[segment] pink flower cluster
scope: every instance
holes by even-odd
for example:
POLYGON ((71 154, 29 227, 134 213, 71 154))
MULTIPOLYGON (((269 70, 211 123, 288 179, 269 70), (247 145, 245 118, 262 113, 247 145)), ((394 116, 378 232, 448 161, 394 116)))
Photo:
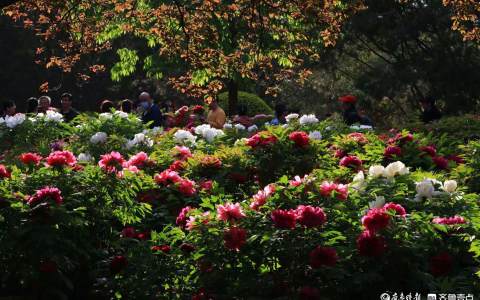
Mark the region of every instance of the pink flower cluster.
POLYGON ((385 204, 381 209, 375 208, 370 209, 366 215, 362 219, 362 224, 365 228, 365 229, 369 231, 378 232, 383 229, 389 226, 390 222, 390 215, 383 213, 394 209, 396 216, 406 217, 406 210, 400 205, 392 203, 385 204))
POLYGON ((296 223, 298 223, 302 226, 309 228, 314 228, 319 227, 324 225, 326 220, 326 215, 323 210, 319 207, 305 206, 301 205, 295 210, 292 209, 288 210, 281 210, 277 209, 271 212, 270 216, 274 221, 274 226, 284 229, 293 229, 296 227, 296 223))
POLYGON ((48 199, 52 200, 53 201, 60 205, 62 202, 62 197, 60 196, 61 192, 58 188, 51 188, 47 186, 43 189, 37 190, 36 195, 29 198, 27 203, 32 205, 32 203, 36 204, 44 202, 48 199))
POLYGON ((348 185, 340 184, 335 184, 337 183, 324 181, 321 185, 320 188, 321 188, 320 193, 323 197, 330 197, 332 196, 332 192, 335 191, 335 197, 338 199, 345 200, 347 199, 348 189, 348 185))
POLYGON ((463 217, 459 216, 454 216, 456 217, 446 218, 434 218, 432 221, 433 223, 438 224, 454 225, 459 224, 463 224, 467 222, 463 217))
POLYGON ((159 174, 154 177, 154 181, 158 184, 167 185, 165 186, 175 185, 177 190, 186 195, 189 196, 196 194, 195 184, 196 185, 195 181, 192 181, 187 179, 183 179, 179 176, 177 172, 168 169, 159 174))
POLYGON ((254 210, 259 211, 260 207, 266 204, 266 198, 271 197, 272 197, 275 190, 274 186, 269 185, 264 188, 264 190, 260 191, 255 195, 253 197, 254 201, 250 203, 249 209, 254 210))

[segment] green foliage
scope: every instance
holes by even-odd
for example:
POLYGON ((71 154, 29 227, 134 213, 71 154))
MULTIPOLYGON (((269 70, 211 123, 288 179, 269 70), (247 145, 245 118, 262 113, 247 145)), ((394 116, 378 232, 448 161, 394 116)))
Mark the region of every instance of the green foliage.
MULTIPOLYGON (((239 91, 238 94, 238 104, 247 105, 247 115, 251 117, 262 114, 268 114, 266 115, 272 114, 272 109, 260 98, 257 95, 239 91)), ((229 112, 229 107, 228 92, 224 93, 218 95, 219 101, 219 105, 225 112, 229 112)))
MULTIPOLYGON (((136 63, 138 62, 139 58, 137 54, 138 50, 129 50, 125 48, 123 49, 118 49, 117 53, 120 57, 120 62, 116 63, 114 67, 112 68, 111 73, 112 80, 116 81, 120 81, 121 78, 132 74, 135 70, 136 63)), ((148 63, 148 59, 146 62, 148 63)))

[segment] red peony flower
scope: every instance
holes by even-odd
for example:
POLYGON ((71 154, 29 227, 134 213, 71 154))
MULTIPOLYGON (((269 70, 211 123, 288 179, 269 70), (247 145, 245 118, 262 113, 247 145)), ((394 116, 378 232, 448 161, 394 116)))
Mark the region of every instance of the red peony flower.
POLYGON ((356 169, 360 168, 363 164, 361 160, 356 156, 349 155, 343 158, 342 159, 339 165, 344 167, 356 169))
POLYGON ((7 171, 4 165, 0 165, 0 174, 1 178, 11 178, 11 173, 7 171))
POLYGON ((49 188, 48 186, 43 189, 37 191, 35 196, 30 197, 27 203, 28 204, 36 203, 40 203, 44 202, 48 199, 52 200, 58 204, 60 205, 62 202, 62 197, 60 196, 61 192, 58 188, 49 188))
POLYGON ((195 247, 193 245, 184 243, 184 244, 181 245, 180 249, 183 254, 189 254, 195 251, 195 247))
POLYGON ((234 220, 238 220, 246 217, 241 208, 239 202, 234 205, 228 202, 224 205, 226 206, 221 205, 217 205, 217 211, 219 215, 217 219, 225 221, 232 223, 234 220))
POLYGON ((289 134, 289 138, 294 142, 294 147, 302 147, 310 145, 310 143, 309 136, 304 132, 293 132, 289 134))
POLYGON ((46 158, 47 162, 45 165, 46 167, 55 166, 73 165, 76 163, 76 159, 72 152, 68 151, 56 151, 51 153, 50 153, 49 157, 46 158))
POLYGON ((443 157, 447 160, 453 161, 458 164, 465 164, 465 161, 461 158, 455 155, 451 156, 449 156, 443 157))
POLYGON ((438 168, 443 170, 451 168, 450 167, 450 166, 445 158, 438 156, 437 156, 433 158, 433 164, 438 168))
POLYGON ((201 182, 200 185, 199 189, 202 191, 204 191, 206 193, 211 193, 211 189, 213 188, 213 181, 210 180, 210 181, 201 182))
POLYGON ((391 159, 394 154, 397 158, 398 158, 402 156, 402 151, 400 147, 396 146, 388 146, 383 153, 383 155, 387 160, 391 159))
POLYGON ((239 248, 245 244, 245 239, 246 237, 245 230, 241 228, 234 227, 230 227, 224 231, 224 236, 225 242, 224 246, 228 249, 231 250, 235 249, 239 252, 239 248))
POLYGON ((338 257, 335 250, 329 247, 323 247, 319 246, 311 252, 309 257, 310 257, 309 261, 312 268, 321 268, 325 266, 333 267, 336 263, 338 261, 338 257))
POLYGON ((151 232, 145 232, 141 234, 138 234, 138 239, 143 240, 151 240, 151 232))
POLYGON ((179 227, 183 229, 185 229, 187 222, 189 219, 189 217, 187 217, 188 212, 192 210, 197 208, 191 208, 190 206, 186 206, 188 207, 183 208, 180 213, 176 219, 176 222, 179 227))
POLYGON ((43 158, 35 153, 27 153, 20 156, 20 158, 24 164, 29 164, 38 165, 39 163, 43 158))
POLYGON ((167 185, 174 184, 181 181, 182 179, 178 174, 177 172, 169 170, 166 170, 164 171, 158 175, 155 176, 154 181, 158 184, 162 184, 167 185))
POLYGON ((228 177, 233 180, 234 180, 239 184, 245 184, 247 182, 247 178, 243 175, 238 173, 233 173, 228 177))
POLYGON ((391 209, 395 210, 397 216, 401 216, 404 217, 406 216, 406 212, 404 208, 401 205, 395 204, 392 202, 389 203, 384 205, 381 210, 384 211, 390 211, 391 209))
POLYGON ((109 268, 112 275, 116 274, 119 272, 129 264, 129 263, 128 259, 124 256, 116 256, 111 260, 109 268))
POLYGON ((378 138, 382 140, 387 140, 390 138, 388 136, 384 135, 379 135, 378 138))
POLYGON ((307 227, 308 228, 312 228, 324 225, 326 219, 326 215, 323 210, 319 207, 315 207, 315 208, 309 205, 307 206, 299 205, 296 211, 297 213, 297 222, 303 226, 307 227))
POLYGON ((347 151, 342 148, 336 150, 333 157, 336 158, 343 158, 348 155, 347 151))
POLYGON ((123 157, 120 153, 113 151, 109 154, 103 155, 101 155, 102 159, 99 162, 99 166, 103 168, 105 171, 112 172, 117 172, 123 170, 124 167, 126 167, 126 162, 123 158, 123 157))
POLYGON ((49 275, 50 274, 52 274, 57 270, 58 266, 55 262, 50 261, 47 263, 41 263, 38 265, 38 269, 41 273, 49 275))
POLYGON ((379 232, 380 230, 385 228, 389 226, 390 222, 390 216, 384 213, 383 214, 384 210, 377 209, 376 206, 368 211, 367 215, 362 218, 362 224, 365 228, 366 230, 370 230, 374 232, 379 232))
POLYGON ((126 165, 127 167, 134 166, 138 168, 144 167, 149 160, 150 159, 148 155, 146 153, 142 152, 141 152, 136 155, 132 156, 126 165))
POLYGON ((170 247, 170 245, 162 245, 160 246, 155 246, 153 247, 153 251, 160 251, 166 254, 171 254, 170 247))
POLYGON ((205 111, 204 110, 203 106, 199 105, 195 106, 192 110, 192 111, 197 114, 201 114, 205 111))
POLYGON ((202 164, 205 168, 206 167, 217 169, 220 169, 222 164, 222 163, 218 158, 214 157, 207 157, 202 159, 202 164))
POLYGON ((135 232, 134 228, 125 228, 121 231, 125 234, 121 234, 120 237, 123 238, 128 238, 132 239, 135 238, 135 232))
POLYGON ((316 289, 313 289, 307 286, 304 286, 299 292, 297 296, 299 300, 318 300, 320 296, 320 292, 316 289))
POLYGON ((447 253, 443 252, 430 259, 429 268, 429 272, 435 277, 446 275, 452 272, 453 268, 451 264, 452 256, 447 253))
POLYGON ((189 165, 187 162, 181 161, 176 161, 168 168, 172 171, 183 171, 187 169, 189 165))
POLYGON ((259 146, 260 145, 266 146, 271 144, 275 144, 277 141, 276 137, 272 135, 268 132, 263 130, 262 134, 267 135, 267 137, 261 137, 263 136, 259 133, 258 133, 249 138, 249 139, 246 144, 246 145, 252 147, 250 148, 255 148, 259 146))
POLYGON ((196 194, 195 185, 196 183, 193 181, 186 179, 182 179, 177 187, 177 190, 181 192, 183 194, 189 196, 196 194))
POLYGON ((273 211, 270 213, 271 217, 274 221, 274 226, 284 229, 294 229, 297 217, 296 213, 294 210, 290 209, 290 211, 277 209, 273 211))
POLYGON ((381 237, 376 237, 375 232, 366 230, 360 236, 357 240, 358 246, 357 250, 360 255, 366 255, 373 256, 377 258, 385 251, 386 247, 386 243, 384 243, 381 237))
POLYGON ((422 157, 428 156, 435 157, 436 153, 436 151, 433 147, 425 146, 420 146, 419 149, 420 152, 422 157))
POLYGON ((340 184, 335 184, 334 182, 330 182, 324 181, 320 187, 321 187, 320 194, 325 197, 331 197, 332 192, 334 191, 338 192, 335 197, 338 199, 345 200, 347 199, 348 189, 348 185, 340 184))

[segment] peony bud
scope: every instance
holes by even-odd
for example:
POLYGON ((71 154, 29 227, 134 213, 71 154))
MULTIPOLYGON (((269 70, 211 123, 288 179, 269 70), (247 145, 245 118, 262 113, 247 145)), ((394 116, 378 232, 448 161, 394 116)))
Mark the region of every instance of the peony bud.
POLYGON ((455 192, 455 191, 457 187, 457 182, 454 180, 447 180, 449 181, 445 181, 444 184, 443 189, 447 192, 451 193, 455 192))

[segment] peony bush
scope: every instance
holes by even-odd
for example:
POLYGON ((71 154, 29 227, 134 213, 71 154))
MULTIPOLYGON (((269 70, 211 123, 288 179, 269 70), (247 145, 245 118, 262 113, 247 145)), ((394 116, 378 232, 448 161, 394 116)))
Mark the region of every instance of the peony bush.
POLYGON ((334 122, 320 122, 314 115, 290 116, 288 125, 275 127, 263 125, 247 128, 226 125, 222 131, 202 124, 187 114, 204 115, 203 107, 181 107, 176 113, 183 127, 165 131, 161 128, 147 129, 135 117, 116 112, 90 116, 82 115, 67 125, 57 114, 30 118, 20 115, 0 121, 3 154, 0 169, 0 295, 50 299, 78 297, 98 299, 377 299, 382 293, 426 294, 430 293, 479 294, 478 269, 480 253, 478 203, 479 142, 473 139, 468 142, 451 136, 419 131, 373 129, 367 126, 349 126, 334 122))

